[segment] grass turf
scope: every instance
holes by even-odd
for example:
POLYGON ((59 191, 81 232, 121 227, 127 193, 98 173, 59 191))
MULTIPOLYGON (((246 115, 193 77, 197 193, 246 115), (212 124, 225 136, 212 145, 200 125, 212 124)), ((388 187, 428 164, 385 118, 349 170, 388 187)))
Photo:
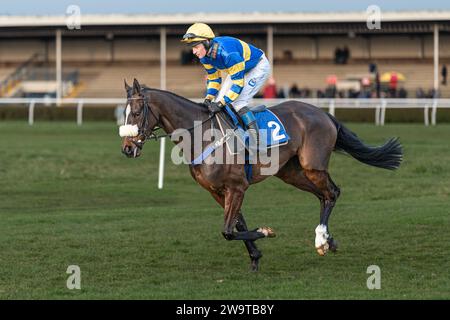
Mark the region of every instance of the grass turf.
MULTIPOLYGON (((37 123, 32 127, 22 122, 2 122, 0 129, 0 299, 322 299, 450 299, 449 257, 450 239, 450 125, 427 126, 395 123, 380 128, 369 124, 349 124, 350 128, 369 144, 380 144, 390 136, 399 136, 404 147, 404 161, 399 171, 393 172, 366 166, 347 156, 334 154, 330 166, 331 177, 341 188, 341 196, 330 219, 330 230, 340 246, 338 253, 319 257, 314 248, 314 230, 319 221, 319 202, 313 195, 296 190, 274 177, 250 188, 246 195, 243 210, 250 228, 267 225, 275 229, 277 237, 256 242, 264 254, 259 274, 249 273, 249 260, 243 242, 226 242, 221 235, 223 220, 222 211, 208 193, 193 181, 185 165, 175 166, 167 160, 164 191, 156 189, 159 143, 147 143, 140 159, 127 159, 121 153, 117 127, 111 123, 86 123, 81 127, 68 123, 37 123), (371 264, 381 267, 381 290, 368 290, 366 270, 371 264), (78 265, 81 269, 81 290, 67 290, 68 265, 78 265)), ((171 144, 168 144, 166 159, 170 159, 171 144)))

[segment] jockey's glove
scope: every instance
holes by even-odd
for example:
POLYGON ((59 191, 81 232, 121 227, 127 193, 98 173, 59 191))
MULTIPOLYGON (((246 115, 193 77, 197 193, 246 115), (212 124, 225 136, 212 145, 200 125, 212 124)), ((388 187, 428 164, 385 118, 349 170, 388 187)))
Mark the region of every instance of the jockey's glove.
POLYGON ((208 105, 210 105, 212 101, 209 99, 205 99, 203 103, 202 104, 203 106, 208 107, 210 106, 208 105))
POLYGON ((208 106, 208 110, 213 114, 220 112, 224 106, 223 105, 220 101, 218 102, 210 102, 208 106))

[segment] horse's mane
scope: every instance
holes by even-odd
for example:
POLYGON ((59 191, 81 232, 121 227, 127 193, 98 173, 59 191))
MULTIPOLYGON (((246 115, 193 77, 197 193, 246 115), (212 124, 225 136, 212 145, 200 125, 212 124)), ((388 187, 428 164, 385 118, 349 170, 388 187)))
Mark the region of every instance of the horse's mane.
POLYGON ((145 85, 141 85, 141 89, 145 92, 156 92, 160 93, 167 94, 175 99, 190 105, 198 109, 203 112, 208 112, 206 108, 200 103, 193 102, 193 101, 182 96, 181 96, 169 91, 152 88, 149 87, 145 85))

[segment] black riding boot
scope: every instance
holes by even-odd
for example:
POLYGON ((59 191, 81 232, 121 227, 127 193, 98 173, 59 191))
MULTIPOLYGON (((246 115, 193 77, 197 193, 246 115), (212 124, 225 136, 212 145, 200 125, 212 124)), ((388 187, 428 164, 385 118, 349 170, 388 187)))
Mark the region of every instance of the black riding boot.
POLYGON ((249 145, 250 145, 250 149, 258 150, 259 142, 259 128, 255 117, 252 111, 250 111, 248 107, 242 107, 238 112, 247 128, 248 128, 247 132, 248 132, 250 140, 249 145))

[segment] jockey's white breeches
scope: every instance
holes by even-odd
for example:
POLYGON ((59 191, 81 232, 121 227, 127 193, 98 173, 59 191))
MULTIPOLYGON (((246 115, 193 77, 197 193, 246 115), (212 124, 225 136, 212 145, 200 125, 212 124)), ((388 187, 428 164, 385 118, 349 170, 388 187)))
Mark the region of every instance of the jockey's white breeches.
MULTIPOLYGON (((271 67, 269 61, 263 53, 257 65, 244 75, 244 85, 242 90, 240 94, 232 104, 235 110, 238 111, 242 108, 249 105, 250 102, 254 95, 256 95, 265 83, 269 77, 271 73, 271 67)), ((230 89, 233 84, 231 78, 228 74, 223 82, 220 91, 216 97, 215 101, 220 101, 230 89)))

